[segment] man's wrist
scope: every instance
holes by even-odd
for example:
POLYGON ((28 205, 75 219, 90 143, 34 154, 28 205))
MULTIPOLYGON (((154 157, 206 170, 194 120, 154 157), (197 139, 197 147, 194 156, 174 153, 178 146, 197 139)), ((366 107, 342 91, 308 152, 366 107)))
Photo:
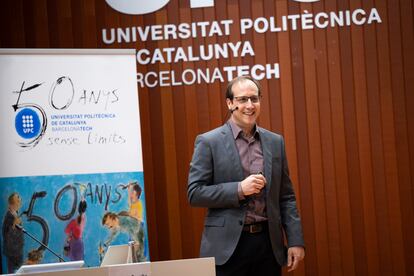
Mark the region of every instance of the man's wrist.
POLYGON ((239 201, 245 200, 246 199, 243 193, 242 187, 241 186, 241 182, 238 182, 238 197, 239 201))

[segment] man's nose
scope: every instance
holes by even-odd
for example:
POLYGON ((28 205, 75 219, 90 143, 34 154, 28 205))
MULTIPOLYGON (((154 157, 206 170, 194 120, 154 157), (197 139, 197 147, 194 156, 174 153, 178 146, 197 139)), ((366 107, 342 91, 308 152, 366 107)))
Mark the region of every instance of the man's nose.
POLYGON ((250 107, 253 106, 254 106, 252 101, 251 98, 248 98, 247 103, 246 101, 246 106, 250 107))

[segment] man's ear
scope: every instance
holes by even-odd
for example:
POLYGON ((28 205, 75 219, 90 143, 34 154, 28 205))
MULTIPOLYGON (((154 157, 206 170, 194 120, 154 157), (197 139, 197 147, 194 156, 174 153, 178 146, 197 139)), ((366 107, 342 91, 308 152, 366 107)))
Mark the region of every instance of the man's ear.
POLYGON ((231 99, 227 98, 226 101, 227 106, 229 110, 232 110, 233 106, 233 101, 231 99))

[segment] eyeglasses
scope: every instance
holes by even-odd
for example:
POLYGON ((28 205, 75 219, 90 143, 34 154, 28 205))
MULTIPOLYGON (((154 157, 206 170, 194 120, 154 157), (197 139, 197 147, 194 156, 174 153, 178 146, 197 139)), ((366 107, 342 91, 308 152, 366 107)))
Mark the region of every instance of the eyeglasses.
POLYGON ((250 98, 251 103, 257 103, 259 102, 261 97, 258 95, 254 95, 252 96, 234 96, 233 98, 241 104, 243 104, 247 103, 250 98))

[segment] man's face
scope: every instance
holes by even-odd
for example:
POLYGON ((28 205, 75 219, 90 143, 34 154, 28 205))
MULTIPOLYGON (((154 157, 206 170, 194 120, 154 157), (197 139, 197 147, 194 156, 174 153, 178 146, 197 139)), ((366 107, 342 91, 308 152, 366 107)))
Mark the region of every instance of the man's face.
POLYGON ((113 219, 109 217, 106 220, 105 224, 109 229, 113 229, 119 226, 118 220, 116 219, 117 218, 113 219))
POLYGON ((132 189, 131 195, 130 198, 132 201, 136 201, 137 199, 137 191, 136 193, 135 189, 132 189))
POLYGON ((241 80, 233 85, 232 89, 233 93, 233 100, 227 99, 228 108, 234 110, 232 114, 232 118, 237 125, 246 133, 250 133, 255 124, 258 117, 260 113, 260 100, 257 85, 256 87, 255 83, 249 80, 241 80), (234 109, 237 107, 236 111, 234 109))
POLYGON ((21 200, 20 196, 16 194, 16 195, 13 196, 11 205, 10 206, 14 211, 18 211, 20 209, 21 205, 21 200))

